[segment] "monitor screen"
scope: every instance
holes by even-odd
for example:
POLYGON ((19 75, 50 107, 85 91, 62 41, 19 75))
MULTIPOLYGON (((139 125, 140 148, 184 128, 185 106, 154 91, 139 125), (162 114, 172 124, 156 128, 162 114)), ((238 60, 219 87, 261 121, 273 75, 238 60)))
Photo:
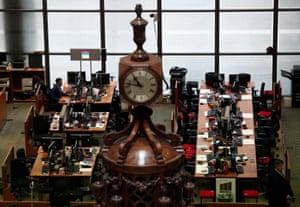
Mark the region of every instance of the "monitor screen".
POLYGON ((76 147, 90 147, 91 145, 91 134, 68 134, 67 136, 66 145, 71 146, 75 146, 76 144, 76 147))
MULTIPOLYGON (((77 71, 68 71, 67 74, 67 78, 68 84, 75 85, 76 85, 80 77, 79 74, 81 73, 77 71)), ((81 78, 82 78, 81 82, 85 82, 86 78, 86 76, 85 71, 82 71, 81 74, 81 78)))
POLYGON ((2 63, 7 61, 7 58, 6 53, 2 52, 0 52, 0 64, 2 64, 2 63))
POLYGON ((42 137, 41 138, 41 146, 42 146, 44 151, 48 151, 49 152, 48 150, 50 150, 54 148, 57 150, 62 150, 64 146, 63 140, 65 140, 61 137, 57 136, 44 136, 42 137))
POLYGON ((219 87, 219 82, 222 82, 223 84, 224 80, 224 75, 223 73, 219 74, 214 72, 208 72, 205 74, 206 84, 209 86, 215 87, 219 87))
POLYGON ((100 73, 99 76, 100 80, 100 84, 103 85, 109 85, 110 83, 110 74, 108 73, 100 73))
POLYGON ((232 84, 236 81, 239 81, 239 75, 237 74, 229 74, 229 84, 232 85, 234 85, 232 84))

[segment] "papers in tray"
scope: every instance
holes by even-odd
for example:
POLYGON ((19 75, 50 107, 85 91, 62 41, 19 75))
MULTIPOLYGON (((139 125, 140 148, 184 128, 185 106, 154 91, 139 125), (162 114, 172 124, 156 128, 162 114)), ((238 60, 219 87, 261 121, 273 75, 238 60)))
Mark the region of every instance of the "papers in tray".
POLYGON ((196 174, 208 174, 208 163, 206 162, 199 164, 197 162, 196 167, 196 174))
POLYGON ((83 172, 81 173, 86 172, 91 172, 92 170, 92 168, 80 168, 80 172, 83 172))
POLYGON ((243 144, 246 145, 250 145, 254 144, 254 139, 248 139, 244 138, 243 140, 243 144))
POLYGON ((207 161, 207 155, 205 154, 200 154, 196 155, 196 161, 207 161))
POLYGON ((200 94, 207 94, 211 93, 211 90, 209 89, 200 89, 200 94))
POLYGON ((241 98, 241 100, 251 100, 252 99, 252 95, 242 95, 241 98))
POLYGON ((201 104, 207 104, 207 102, 208 104, 207 99, 200 99, 199 102, 201 104))
POLYGON ((207 132, 202 133, 200 135, 200 132, 197 136, 197 138, 202 139, 208 140, 212 140, 213 137, 209 137, 209 133, 207 132))
POLYGON ((243 129, 242 131, 242 135, 248 136, 253 135, 254 135, 254 130, 252 129, 243 129))
POLYGON ((253 113, 242 113, 242 117, 245 118, 253 118, 253 113))

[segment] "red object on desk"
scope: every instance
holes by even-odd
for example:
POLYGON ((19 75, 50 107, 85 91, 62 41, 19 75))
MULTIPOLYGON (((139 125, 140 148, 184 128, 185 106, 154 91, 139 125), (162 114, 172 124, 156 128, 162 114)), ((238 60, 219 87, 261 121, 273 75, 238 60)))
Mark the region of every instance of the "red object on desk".
POLYGON ((201 206, 202 204, 202 199, 214 199, 215 197, 215 191, 213 190, 200 190, 199 192, 200 202, 201 206))
POLYGON ((259 194, 258 190, 243 190, 243 198, 255 198, 257 203, 258 199, 259 194))

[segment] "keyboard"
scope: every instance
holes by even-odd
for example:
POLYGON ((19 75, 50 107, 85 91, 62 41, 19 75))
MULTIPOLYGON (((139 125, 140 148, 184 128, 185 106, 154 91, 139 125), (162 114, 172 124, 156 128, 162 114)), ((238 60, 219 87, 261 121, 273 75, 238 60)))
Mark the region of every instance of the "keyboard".
POLYGON ((47 165, 43 165, 42 168, 42 174, 48 174, 49 172, 49 166, 47 165))

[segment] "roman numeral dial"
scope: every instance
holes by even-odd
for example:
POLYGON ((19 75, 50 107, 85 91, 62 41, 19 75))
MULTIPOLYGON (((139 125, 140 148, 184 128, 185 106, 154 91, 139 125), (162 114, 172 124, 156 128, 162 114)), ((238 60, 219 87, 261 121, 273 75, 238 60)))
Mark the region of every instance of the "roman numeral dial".
POLYGON ((150 70, 146 70, 145 68, 136 68, 129 71, 128 71, 124 77, 124 79, 119 83, 124 84, 119 86, 123 88, 123 92, 127 99, 132 102, 137 103, 145 103, 151 101, 160 91, 158 86, 162 85, 157 82, 162 80, 158 77, 156 77, 156 74, 150 70))

